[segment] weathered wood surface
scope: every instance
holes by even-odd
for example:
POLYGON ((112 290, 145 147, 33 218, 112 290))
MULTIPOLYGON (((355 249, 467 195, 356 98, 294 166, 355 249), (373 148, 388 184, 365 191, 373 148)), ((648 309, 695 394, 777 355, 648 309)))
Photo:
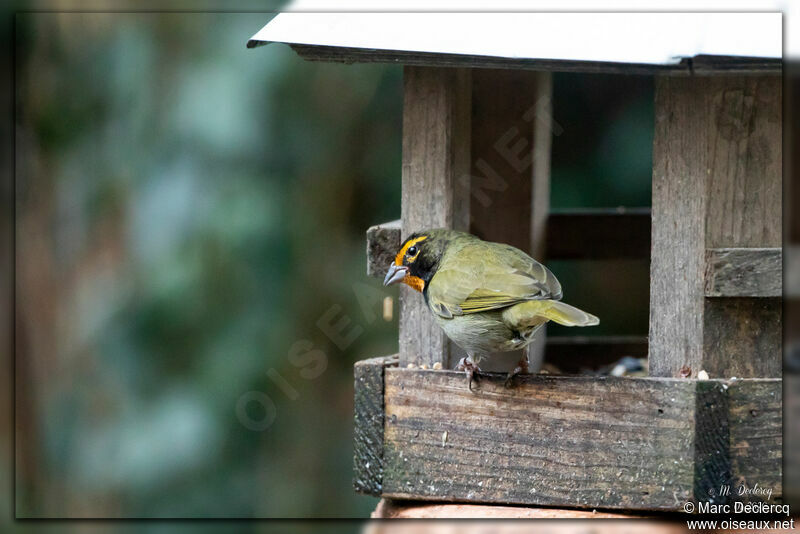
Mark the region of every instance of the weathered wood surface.
POLYGON ((385 400, 384 497, 451 501, 633 509, 675 510, 692 496, 694 473, 693 455, 695 386, 693 381, 673 379, 646 379, 527 376, 515 389, 504 389, 501 377, 483 379, 477 394, 469 393, 462 373, 386 369, 385 400))
MULTIPOLYGON (((650 317, 650 373, 655 376, 680 376, 682 369, 691 368, 693 377, 703 368, 713 376, 729 376, 737 361, 753 356, 743 348, 723 355, 721 347, 705 344, 704 331, 710 319, 723 315, 724 299, 705 300, 706 249, 737 247, 759 248, 780 246, 781 94, 780 78, 776 76, 727 77, 658 77, 656 83, 653 188, 650 317)), ((741 309, 745 315, 730 324, 764 323, 774 317, 748 315, 750 311, 741 309)), ((737 326, 726 333, 734 346, 753 333, 737 326)), ((779 347, 763 356, 771 357, 779 347)), ((726 326, 714 324, 716 330, 726 326)))
POLYGON ((698 56, 686 59, 675 65, 658 65, 626 63, 507 58, 458 54, 440 54, 436 53, 369 49, 295 44, 291 44, 292 49, 304 59, 314 61, 353 63, 359 62, 384 63, 436 67, 456 67, 498 69, 523 69, 539 71, 634 74, 669 74, 678 75, 726 73, 781 73, 781 60, 768 58, 750 58, 707 56, 698 56))
POLYGON ((707 250, 706 264, 705 293, 706 297, 780 297, 782 293, 782 250, 778 248, 723 248, 707 250))
POLYGON ((377 277, 385 277, 388 269, 389 264, 393 262, 400 244, 401 222, 399 219, 394 221, 373 226, 367 230, 367 275, 377 277))
POLYGON ((705 380, 663 378, 565 377, 530 375, 520 379, 513 389, 504 388, 502 375, 483 376, 476 393, 470 393, 460 372, 386 368, 384 376, 383 497, 403 499, 638 510, 680 510, 686 500, 725 502, 754 499, 750 497, 711 495, 723 484, 770 485, 773 501, 782 499, 781 468, 782 452, 781 379, 705 380))
POLYGON ((754 495, 734 495, 734 488, 738 489, 742 484, 750 488, 759 487, 773 490, 771 502, 781 501, 783 497, 782 484, 782 451, 783 439, 782 380, 764 380, 753 379, 732 382, 726 391, 729 398, 729 444, 732 485, 731 498, 736 500, 749 501, 767 500, 764 496, 754 495))
POLYGON ((720 487, 730 485, 731 477, 729 407, 727 392, 728 385, 719 380, 705 380, 696 382, 695 395, 694 484, 694 497, 705 502, 720 504, 727 502, 728 498, 721 494, 720 487))
POLYGON ((627 209, 612 209, 575 211, 569 210, 551 213, 548 219, 547 247, 548 257, 559 259, 606 259, 629 258, 650 258, 650 208, 629 208, 627 209))
MULTIPOLYGON (((614 209, 602 210, 566 210, 548 213, 545 223, 539 222, 536 232, 545 231, 544 248, 547 259, 591 259, 650 258, 650 211, 647 207, 621 210, 614 209)), ((399 248, 401 231, 397 220, 371 227, 367 232, 367 275, 381 277, 385 275, 388 263, 399 248)), ((543 252, 533 253, 537 259, 543 259, 543 252)), ((505 242, 502 237, 494 239, 505 242)), ((474 211, 476 202, 471 202, 474 211)), ((531 249, 523 247, 527 252, 531 249)))
MULTIPOLYGON (((462 176, 469 176, 470 153, 471 79, 469 70, 422 67, 405 67, 404 72, 404 92, 401 217, 402 223, 402 238, 421 229, 441 227, 469 230, 470 179, 462 180, 462 176)), ((437 362, 450 367, 451 344, 430 315, 422 299, 410 288, 403 285, 400 289, 400 332, 399 347, 401 366, 410 363, 432 365, 437 362)))
MULTIPOLYGON (((724 299, 707 299, 704 306, 705 322, 703 343, 704 351, 703 367, 712 378, 749 377, 777 378, 782 376, 782 303, 780 298, 726 298, 724 299)), ((699 369, 694 368, 691 376, 695 376, 699 369)))
POLYGON ((354 392, 354 476, 353 485, 357 492, 379 496, 382 491, 383 465, 384 413, 384 370, 386 366, 396 364, 397 357, 379 357, 357 362, 354 366, 355 387, 354 392))
MULTIPOLYGON (((543 261, 545 228, 549 207, 549 169, 551 136, 551 102, 552 82, 549 74, 544 73, 489 69, 473 69, 472 74, 471 168, 470 233, 486 240, 510 244, 543 261)), ((498 354, 486 360, 490 370, 511 370, 523 355, 522 350, 498 354)), ((546 334, 542 330, 528 350, 531 369, 538 370, 542 362, 546 334)))

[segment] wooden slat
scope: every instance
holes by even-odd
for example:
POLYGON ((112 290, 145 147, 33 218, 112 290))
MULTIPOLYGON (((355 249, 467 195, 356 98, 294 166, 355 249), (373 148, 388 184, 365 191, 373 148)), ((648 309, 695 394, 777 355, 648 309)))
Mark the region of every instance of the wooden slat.
MULTIPOLYGON (((405 67, 404 72, 404 95, 401 214, 403 238, 413 232, 429 228, 444 227, 467 230, 469 225, 470 104, 471 98, 471 83, 469 70, 422 67, 405 67)), ((451 344, 431 316, 421 296, 409 287, 401 286, 400 291, 399 349, 401 366, 410 363, 433 365, 438 362, 449 368, 451 344)))
POLYGON ((610 209, 554 212, 550 214, 548 221, 547 246, 548 257, 555 259, 597 259, 650 258, 650 208, 622 208, 610 209))
POLYGON ((386 369, 386 405, 384 496, 431 500, 606 508, 677 510, 692 494, 694 476, 693 463, 695 383, 674 379, 642 379, 528 376, 515 389, 504 389, 501 378, 482 380, 478 394, 469 393, 462 373, 386 369))
POLYGON ((780 248, 722 248, 707 250, 706 261, 705 292, 706 297, 780 297, 782 293, 782 252, 780 248))
MULTIPOLYGON (((544 246, 547 259, 643 259, 650 257, 650 208, 611 208, 594 210, 566 210, 549 213, 545 222, 538 225, 546 234, 544 246)), ((371 227, 367 232, 368 274, 372 276, 384 276, 389 260, 393 258, 400 244, 400 228, 397 227, 398 220, 371 227)), ((544 253, 538 252, 539 258, 544 253)))
POLYGON ((355 389, 354 408, 354 487, 357 492, 379 496, 382 491, 383 464, 384 410, 384 370, 387 365, 396 364, 396 357, 379 357, 357 362, 354 366, 355 389))
MULTIPOLYGON (((725 298, 723 299, 706 299, 704 308, 705 324, 703 341, 704 353, 703 367, 712 378, 747 377, 777 378, 782 376, 782 301, 777 298, 725 298)), ((699 369, 693 368, 693 377, 699 369)))
MULTIPOLYGON (((781 89, 779 76, 729 77, 658 77, 656 83, 652 225, 650 317, 650 373, 655 376, 679 376, 688 368, 694 377, 703 368, 713 376, 732 376, 735 369, 742 369, 741 361, 752 358, 746 342, 753 332, 740 326, 748 324, 764 325, 775 318, 771 310, 762 315, 754 306, 739 308, 740 317, 733 319, 728 299, 706 299, 706 249, 738 247, 780 247, 781 89), (710 326, 717 338, 729 340, 726 348, 706 342, 705 329, 710 326)), ((774 358, 779 345, 759 355, 763 358, 774 358)))
POLYGON ((781 73, 781 60, 766 58, 730 58, 714 56, 698 56, 675 65, 655 65, 647 64, 507 58, 458 54, 441 54, 435 53, 369 49, 293 44, 292 49, 305 60, 352 63, 359 62, 401 64, 414 66, 522 69, 539 71, 638 74, 665 74, 688 75, 693 72, 704 73, 781 73))
MULTIPOLYGON (((729 399, 729 415, 732 488, 738 489, 742 484, 750 488, 759 487, 773 490, 771 502, 781 501, 783 496, 782 485, 782 449, 783 441, 782 380, 763 380, 753 379, 733 382, 729 386, 727 392, 729 399)), ((767 501, 767 497, 756 495, 730 495, 738 500, 749 501, 767 501)))
POLYGON ((679 510, 687 500, 708 500, 711 489, 726 482, 770 483, 775 498, 783 496, 780 476, 781 442, 780 380, 757 379, 736 381, 653 378, 614 378, 525 376, 514 389, 504 388, 502 375, 483 377, 476 393, 469 392, 462 373, 388 368, 385 372, 385 407, 383 496, 400 499, 640 510, 679 510))

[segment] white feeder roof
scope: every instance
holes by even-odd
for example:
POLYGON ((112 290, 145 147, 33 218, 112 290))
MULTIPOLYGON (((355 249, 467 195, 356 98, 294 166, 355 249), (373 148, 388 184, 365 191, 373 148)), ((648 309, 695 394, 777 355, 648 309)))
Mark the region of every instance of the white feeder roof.
POLYGON ((352 62, 373 61, 425 65, 534 68, 565 70, 653 71, 704 68, 714 70, 779 70, 782 53, 782 13, 530 13, 492 13, 290 12, 277 15, 248 42, 248 48, 274 42, 290 44, 301 55, 309 59, 352 62))

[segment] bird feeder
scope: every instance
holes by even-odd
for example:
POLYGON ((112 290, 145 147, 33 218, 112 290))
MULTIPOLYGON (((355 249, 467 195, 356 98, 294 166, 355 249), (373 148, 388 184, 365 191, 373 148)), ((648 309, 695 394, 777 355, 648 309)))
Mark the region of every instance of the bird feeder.
MULTIPOLYGON (((381 277, 404 237, 416 230, 441 226, 474 232, 484 239, 512 244, 538 259, 650 257, 650 306, 647 377, 530 375, 508 390, 501 380, 483 380, 477 394, 466 389, 463 374, 450 370, 460 356, 430 316, 422 299, 408 288, 400 289, 399 354, 360 362, 355 365, 355 489, 360 492, 391 499, 627 510, 683 511, 686 502, 781 501, 782 419, 781 388, 781 14, 766 13, 725 14, 525 13, 286 13, 278 15, 247 43, 250 47, 269 42, 287 43, 305 60, 340 62, 378 62, 404 65, 401 219, 367 230, 368 274, 381 277), (551 214, 549 209, 552 81, 552 71, 649 75, 656 80, 651 210, 551 214), (718 491, 741 486, 771 488, 771 495, 718 491)), ((553 352, 614 351, 615 340, 577 338, 533 347, 533 359, 553 352)))

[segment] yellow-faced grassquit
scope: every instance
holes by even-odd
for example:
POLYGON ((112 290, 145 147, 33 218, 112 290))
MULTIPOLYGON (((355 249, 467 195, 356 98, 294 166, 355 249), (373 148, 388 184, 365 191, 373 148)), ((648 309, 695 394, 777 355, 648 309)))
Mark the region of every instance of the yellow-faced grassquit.
MULTIPOLYGON (((470 388, 481 358, 491 353, 511 351, 524 348, 532 342, 537 331, 549 320, 565 326, 592 326, 600 323, 597 317, 560 301, 562 297, 561 285, 551 271, 519 249, 506 244, 487 242, 467 233, 445 229, 432 229, 412 234, 403 242, 384 280, 384 286, 402 282, 421 292, 429 309, 448 337, 468 354, 455 368, 466 372, 470 388)), ((523 358, 508 377, 506 384, 519 372, 527 372, 527 359, 523 358)))

